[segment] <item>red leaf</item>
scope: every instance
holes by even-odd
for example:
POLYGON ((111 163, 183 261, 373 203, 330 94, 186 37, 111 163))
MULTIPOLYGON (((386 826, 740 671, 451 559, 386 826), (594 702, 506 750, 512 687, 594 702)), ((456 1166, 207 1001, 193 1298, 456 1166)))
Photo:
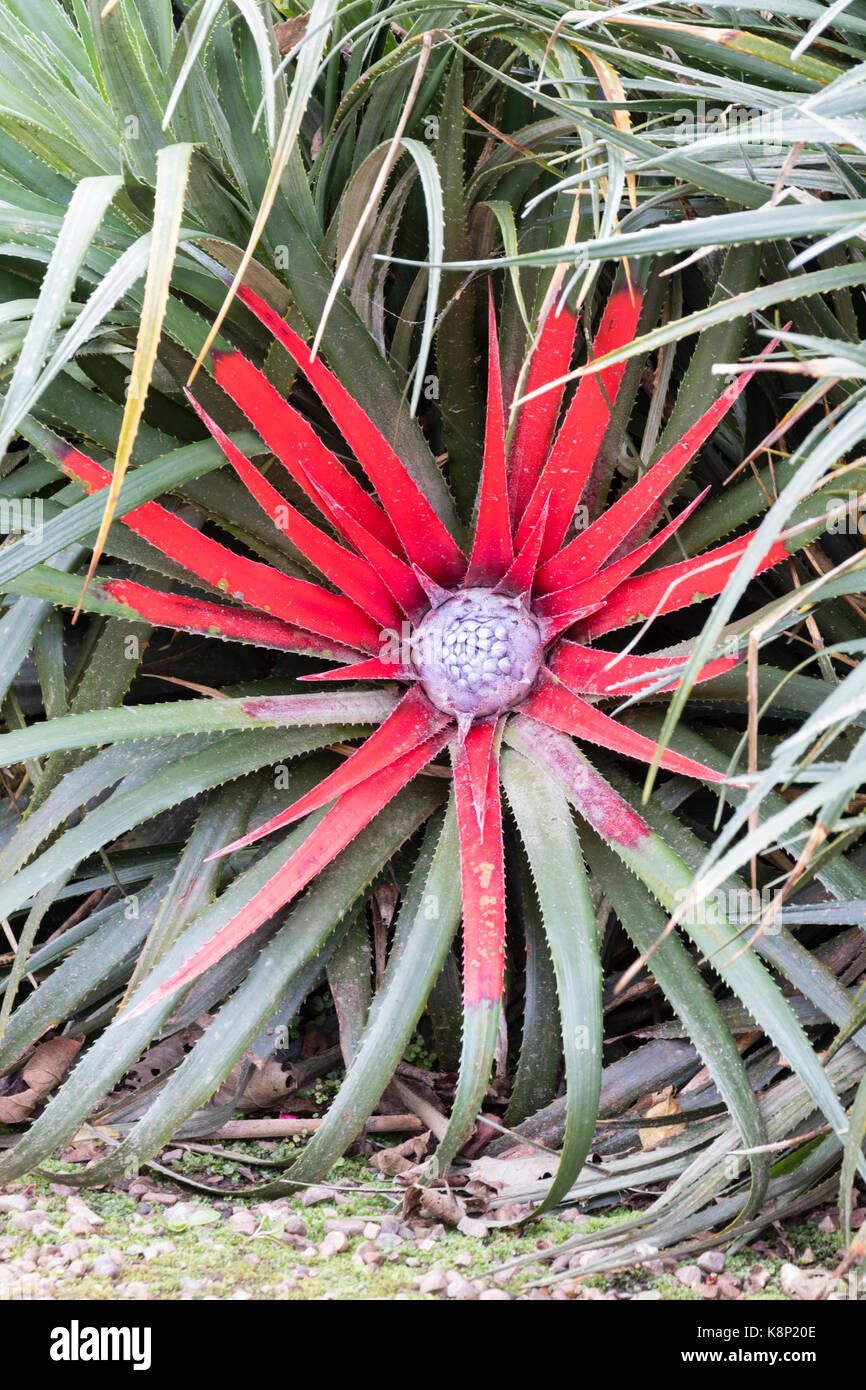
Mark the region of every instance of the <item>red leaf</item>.
POLYGON ((342 384, 318 357, 313 359, 307 345, 267 304, 246 287, 239 289, 239 297, 282 344, 300 367, 326 407, 370 479, 408 557, 444 584, 457 584, 467 567, 465 557, 424 494, 412 478, 388 442, 342 384))
POLYGON ((187 597, 162 593, 127 580, 105 580, 94 587, 127 606, 135 614, 156 625, 284 651, 299 652, 328 659, 337 659, 342 652, 349 661, 354 654, 350 649, 282 621, 253 611, 232 608, 187 597))
POLYGON ((325 492, 336 498, 384 544, 392 549, 399 548, 396 532, 382 510, 314 431, 307 421, 294 410, 260 371, 239 353, 214 350, 212 354, 215 379, 244 413, 264 441, 311 500, 341 532, 339 522, 322 499, 325 492))
POLYGON ((211 855, 211 859, 227 855, 256 842, 272 832, 294 822, 365 781, 449 725, 452 721, 434 708, 419 687, 407 693, 381 726, 331 774, 303 797, 259 827, 211 855))
POLYGON ((186 395, 249 492, 278 529, 285 533, 298 550, 339 589, 383 627, 400 626, 401 614, 390 593, 369 563, 333 540, 299 512, 240 451, 187 390, 186 395))
POLYGON ((497 591, 516 596, 522 596, 530 593, 533 587, 541 545, 546 527, 549 504, 547 500, 538 519, 512 564, 496 588, 497 591))
MULTIPOLYGON (((647 763, 652 763, 658 748, 655 742, 632 730, 580 698, 547 671, 543 671, 536 687, 521 708, 521 713, 544 724, 589 742, 647 763)), ((723 775, 693 760, 667 750, 661 757, 660 765, 667 770, 714 782, 726 781, 723 775)))
MULTIPOLYGON (((570 554, 579 547, 580 537, 576 538, 539 570, 536 580, 537 592, 555 600, 560 592, 571 592, 574 598, 574 590, 580 588, 580 597, 589 602, 606 598, 619 584, 638 569, 674 534, 706 497, 710 489, 706 488, 669 523, 643 544, 623 555, 593 576, 561 589, 557 581, 569 575, 570 554)), ((539 600, 538 606, 545 611, 555 612, 555 605, 548 610, 544 607, 548 601, 546 597, 539 600)))
POLYGON ((484 453, 474 544, 465 583, 465 587, 494 586, 505 574, 512 562, 513 554, 505 464, 505 428, 499 348, 491 282, 488 299, 489 366, 488 371, 488 398, 484 453))
MULTIPOLYGON (((380 628, 351 601, 308 582, 288 577, 270 566, 238 555, 205 535, 153 501, 127 512, 121 519, 125 525, 164 554, 216 588, 256 608, 350 646, 373 651, 379 644, 380 628)), ((111 474, 86 456, 68 446, 61 454, 61 468, 92 493, 109 484, 111 474)))
POLYGON ((424 593, 412 567, 394 553, 363 526, 361 522, 330 495, 323 491, 323 499, 336 518, 341 531, 362 554, 366 555, 380 577, 403 611, 413 620, 417 620, 428 608, 424 593))
MULTIPOLYGON (((669 613, 722 592, 754 534, 750 534, 691 559, 675 563, 645 575, 629 579, 616 590, 603 608, 581 624, 581 637, 594 637, 648 618, 669 613)), ((776 542, 755 569, 757 574, 781 562, 788 554, 783 542, 776 542)))
POLYGON ((397 662, 390 662, 382 658, 374 657, 330 670, 298 677, 299 681, 318 682, 333 682, 343 680, 418 680, 418 672, 408 668, 397 662))
POLYGON ((249 936, 316 877, 384 807, 447 743, 447 734, 442 733, 420 745, 341 797, 322 819, 300 847, 266 884, 254 895, 240 912, 166 981, 155 989, 137 1006, 122 1016, 124 1022, 137 1017, 156 1003, 191 983, 249 936))
POLYGON ((518 715, 512 719, 512 726, 522 751, 526 751, 564 785, 579 812, 603 839, 629 849, 636 848, 651 833, 647 824, 617 792, 589 765, 569 738, 546 725, 518 715))
POLYGON ((464 952, 463 980, 464 1002, 470 1006, 499 999, 502 991, 505 942, 505 893, 502 830, 496 741, 483 723, 475 723, 468 731, 465 742, 452 744, 456 806, 460 847, 463 900, 464 952), (483 829, 477 811, 478 805, 484 805, 483 829))
MULTIPOLYGON (((558 550, 566 533, 600 448, 610 417, 610 410, 625 371, 625 363, 621 362, 581 378, 558 435, 518 527, 516 545, 521 546, 537 520, 546 499, 550 497, 550 509, 540 558, 544 561, 558 550)), ((639 291, 624 287, 611 294, 593 348, 593 358, 601 357, 633 341, 643 299, 639 291)))
MULTIPOLYGON (((682 669, 688 657, 633 656, 582 646, 570 641, 562 641, 557 646, 549 663, 550 672, 574 693, 612 694, 624 699, 656 685, 661 671, 668 667, 682 669), (645 675, 649 678, 642 680, 634 679, 645 675)), ((727 657, 715 660, 705 665, 697 677, 698 682, 707 680, 737 665, 737 657, 727 657)), ((662 689, 674 689, 678 683, 678 678, 662 689)))
MULTIPOLYGON (((563 383, 526 402, 520 407, 509 456, 509 487, 511 499, 511 515, 515 526, 526 508, 542 467, 549 451, 565 387, 563 383)), ((538 336, 537 345, 531 359, 525 394, 530 394, 567 373, 573 350, 577 321, 576 316, 565 306, 557 313, 555 301, 549 308, 538 336)))
MULTIPOLYGON (((568 573, 573 581, 596 573, 600 565, 610 556, 629 533, 653 513, 675 480, 727 413, 742 392, 754 373, 749 371, 740 374, 701 418, 648 472, 598 518, 577 539, 579 543, 569 547, 568 573)), ((776 345, 775 341, 769 344, 759 356, 766 356, 776 345)))

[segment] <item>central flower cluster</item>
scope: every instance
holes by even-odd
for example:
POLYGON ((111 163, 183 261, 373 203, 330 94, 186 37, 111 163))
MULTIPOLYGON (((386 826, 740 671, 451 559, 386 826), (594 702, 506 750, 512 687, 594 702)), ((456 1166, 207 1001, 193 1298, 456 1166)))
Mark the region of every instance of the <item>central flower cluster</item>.
POLYGON ((538 624, 520 599, 506 596, 484 587, 459 591, 432 610, 413 635, 413 654, 425 692, 436 707, 455 716, 484 717, 515 706, 525 698, 537 677, 542 657, 542 638, 538 624))

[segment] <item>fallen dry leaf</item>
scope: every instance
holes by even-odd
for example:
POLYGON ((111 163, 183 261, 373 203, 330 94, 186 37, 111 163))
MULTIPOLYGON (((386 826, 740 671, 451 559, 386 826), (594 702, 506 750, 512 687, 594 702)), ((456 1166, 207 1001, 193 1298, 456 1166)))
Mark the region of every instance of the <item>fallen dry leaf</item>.
POLYGON ((414 1167, 425 1156, 430 1138, 430 1131, 426 1131, 409 1139, 398 1145, 381 1150, 370 1158, 371 1165, 384 1175, 393 1176, 405 1172, 414 1167))
POLYGON ((289 52, 304 36, 309 20, 308 12, 274 24, 274 32, 279 51, 284 54, 289 52))
POLYGON ((84 1039, 60 1038, 52 1039, 39 1045, 22 1069, 21 1079, 25 1084, 25 1089, 0 1097, 0 1122, 9 1124, 20 1123, 30 1117, 38 1104, 60 1084, 81 1048, 84 1039))
POLYGON ((405 1192, 403 1207, 403 1220, 420 1217, 454 1228, 458 1227, 467 1216, 465 1203, 448 1188, 431 1188, 413 1184, 405 1192))
POLYGON ((471 1180, 475 1179, 499 1192, 505 1187, 531 1185, 540 1180, 554 1176, 558 1165, 558 1155, 546 1155, 535 1148, 525 1145, 514 1149, 499 1157, 483 1157, 476 1159, 469 1165, 468 1174, 471 1180))
MULTIPOLYGON (((673 1124, 668 1126, 655 1126, 637 1130, 639 1141, 644 1151, 652 1150, 668 1140, 685 1132, 686 1125, 673 1124)), ((683 1114, 682 1108, 673 1096, 673 1086, 654 1094, 653 1103, 645 1113, 646 1118, 656 1118, 683 1114)))
POLYGON ((832 1289, 837 1276, 825 1272, 819 1273, 807 1273, 796 1266, 785 1262, 779 1272, 779 1282, 784 1293, 791 1297, 806 1301, 823 1301, 832 1289))

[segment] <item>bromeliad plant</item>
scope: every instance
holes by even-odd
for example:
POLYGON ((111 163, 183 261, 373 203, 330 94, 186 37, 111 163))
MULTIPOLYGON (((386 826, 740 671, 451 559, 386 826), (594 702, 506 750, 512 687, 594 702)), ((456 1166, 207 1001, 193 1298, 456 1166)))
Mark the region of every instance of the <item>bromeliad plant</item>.
MULTIPOLYGON (((303 822, 189 930, 142 981, 105 1036, 132 1056, 174 1011, 180 995, 295 900, 307 934, 289 922, 253 968, 279 980, 242 1025, 230 1000, 212 1026, 239 1056, 288 988, 327 944, 327 925, 313 921, 315 897, 299 895, 351 850, 416 777, 429 785, 406 815, 407 833, 433 816, 404 908, 384 988, 327 1121, 292 1170, 293 1178, 318 1173, 352 1138, 381 1095, 442 965, 457 921, 463 924, 463 1028, 459 1078, 451 1119, 436 1151, 435 1168, 444 1169, 470 1133, 488 1085, 499 1032, 509 910, 501 797, 503 787, 531 867, 557 981, 566 1065, 568 1121, 560 1170, 547 1201, 565 1192, 582 1166, 594 1129, 601 1074, 600 966, 582 852, 569 807, 671 908, 689 887, 688 869, 596 770, 578 744, 714 783, 723 775, 701 761, 660 746, 599 707, 618 694, 671 689, 685 656, 621 654, 594 644, 609 633, 721 592, 750 539, 745 536, 704 555, 646 571, 646 564, 691 513, 697 501, 655 531, 664 497, 744 389, 750 373, 741 374, 691 429, 591 524, 573 534, 573 520, 602 443, 623 374, 621 363, 584 374, 557 426, 576 333, 575 314, 551 301, 537 335, 524 399, 508 449, 493 298, 489 310, 488 407, 472 543, 462 546, 404 463, 335 375, 258 295, 243 287, 239 298, 290 355, 349 446, 375 497, 255 366, 236 350, 213 352, 213 375, 319 514, 314 523, 244 454, 189 391, 190 400, 252 498, 331 585, 300 580, 227 548, 154 501, 124 513, 124 526, 234 604, 158 592, 128 580, 98 580, 83 603, 114 605, 154 623, 340 662, 300 679, 326 685, 325 693, 268 695, 213 702, 213 728, 379 722, 379 728, 327 775, 255 829, 213 849, 212 862, 303 822), (439 809, 447 765, 451 761, 453 790, 444 822, 439 809), (383 681, 380 693, 351 685, 383 681)), ((801 1067, 824 1113, 840 1118, 839 1105, 789 1007, 751 953, 741 952, 712 912, 690 928, 702 949, 723 954, 717 966, 801 1067)), ((712 1026, 708 1062, 747 1137, 760 1138, 761 1124, 731 1035, 712 1026)), ((187 1106, 205 1102, 222 1074, 196 1072, 193 1052, 139 1126, 131 1147, 138 1158, 159 1141, 159 1110, 185 1085, 187 1106)), ((631 280, 612 292, 592 346, 598 359, 632 342, 643 296, 631 280)), ((110 474, 86 454, 47 435, 41 439, 66 474, 93 493, 107 486, 110 474)), ((51 1105, 6 1166, 20 1169, 51 1122, 51 1105)), ((723 655, 702 667, 703 682, 729 670, 736 657, 723 655)), ((788 553, 780 542, 765 558, 769 567, 788 553)), ((129 1141, 107 1164, 117 1171, 129 1141)))
MULTIPOLYGON (((662 503, 677 506, 690 457, 707 440, 702 469, 722 479, 778 419, 745 374, 718 399, 712 367, 741 357, 747 313, 784 311, 792 352, 859 342, 856 290, 865 272, 833 238, 862 224, 860 160, 845 132, 829 147, 826 117, 849 118, 852 51, 794 56, 791 36, 716 29, 716 15, 598 16, 598 30, 542 8, 473 6, 448 20, 419 6, 315 5, 306 40, 280 65, 264 5, 218 6, 17 0, 0 10, 3 360, 11 378, 0 419, 3 444, 26 438, 1 464, 8 495, 46 507, 34 549, 16 541, 0 555, 3 763, 24 768, 0 849, 0 915, 17 942, 0 985, 0 1178, 31 1170, 94 1116, 116 1151, 67 1181, 104 1182, 136 1168, 177 1132, 202 1135, 228 1118, 325 973, 339 1018, 346 1076, 320 1128, 290 1168, 293 1182, 325 1173, 378 1103, 426 1007, 444 1073, 457 1070, 461 1008, 454 941, 463 922, 462 1058, 451 1120, 435 1156, 443 1168, 471 1128, 491 1074, 518 1058, 506 1123, 516 1125, 554 1102, 562 1157, 549 1202, 574 1182, 595 1132, 602 1064, 600 958, 623 928, 702 1058, 731 1119, 693 1127, 675 1155, 639 1170, 648 1187, 681 1174, 666 1200, 699 1226, 756 1212, 770 1179, 766 1147, 822 1113, 835 1132, 863 1062, 853 1041, 825 1072, 778 981, 816 1029, 861 1027, 835 974, 786 928, 744 940, 713 902, 664 935, 668 913, 682 909, 712 834, 713 795, 749 708, 729 651, 712 647, 744 592, 749 527, 781 488, 765 570, 805 538, 781 534, 791 509, 862 437, 864 403, 798 452, 662 524, 662 503), (670 88, 698 110, 734 69, 743 105, 791 117, 790 142, 740 151, 735 130, 705 158, 670 127, 670 88), (517 418, 510 417, 532 313, 553 272, 572 271, 594 362, 570 395, 561 378, 583 369, 572 310, 548 297, 517 418), (680 708, 694 665, 735 726, 663 729, 653 707, 611 713, 634 693, 680 708), (234 273, 253 225, 259 248, 243 289, 186 403, 181 389, 224 293, 207 253, 234 273), (715 594, 716 636, 639 657, 615 635, 645 619, 664 619, 662 644, 695 634, 685 607, 715 594), (478 265, 505 271, 498 311, 502 364, 490 315, 486 429, 478 384, 478 265), (29 1057, 47 1034, 67 1060, 85 1042, 72 1074, 23 1136, 43 1097, 25 1086, 29 1057), (640 458, 663 457, 619 492, 620 441, 639 437, 634 360, 656 352, 640 458), (78 572, 103 510, 111 461, 130 465, 102 559, 86 592, 78 572), (380 897, 400 902, 374 998, 365 948, 380 897), (418 426, 402 390, 414 362, 413 404, 434 352, 442 398, 418 426), (593 333, 599 266, 628 257, 629 269, 593 333), (646 258, 712 248, 665 279, 636 281, 646 258), (739 1005, 765 1039, 743 1061, 727 1022, 739 1005), (671 772, 643 808, 631 772, 653 761, 671 772), (767 202, 796 169, 822 197, 767 202), (699 343, 658 445, 686 337, 699 343), (166 671, 194 688, 169 704, 149 702, 166 671), (746 1148, 750 1188, 731 1178, 729 1150, 746 1148), (192 636, 155 655, 151 626, 192 636), (791 253, 835 258, 806 278, 791 253), (761 1095, 781 1054, 795 1075, 761 1095), (59 602, 88 615, 74 630, 49 608, 59 602), (131 1092, 110 1089, 143 1064, 146 1081, 131 1092), (316 330, 329 371, 294 330, 316 330), (40 691, 37 705, 25 659, 32 644, 40 691), (152 1040, 173 1065, 153 1075, 152 1040)), ((714 869, 729 884, 752 846, 765 878, 783 851, 796 863, 813 826, 771 791, 799 766, 797 752, 744 789, 728 781, 729 828, 751 827, 714 869)), ((834 836, 810 868, 830 897, 824 921, 857 924, 866 881, 847 851, 859 833, 846 813, 854 768, 807 801, 834 836)), ((788 715, 808 712, 819 736, 826 682, 760 669, 757 693, 788 715)), ((823 669, 854 651, 846 608, 859 578, 846 569, 821 612, 823 669)), ((787 564, 767 580, 772 635, 799 620, 787 564)), ((837 1159, 833 1131, 788 1179, 787 1201, 837 1159)), ((829 384, 821 380, 783 419, 793 440, 829 384)), ((860 1136, 856 1121, 845 1144, 848 1199, 860 1136)), ((850 41, 863 25, 849 10, 836 18, 850 41)))

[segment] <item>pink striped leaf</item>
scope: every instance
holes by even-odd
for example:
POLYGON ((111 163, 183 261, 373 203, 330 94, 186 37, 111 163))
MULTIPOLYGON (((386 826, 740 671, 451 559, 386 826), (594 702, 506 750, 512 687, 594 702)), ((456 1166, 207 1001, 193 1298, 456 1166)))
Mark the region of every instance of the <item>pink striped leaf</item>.
MULTIPOLYGON (((512 521, 515 526, 526 508, 550 449, 565 387, 562 383, 527 401, 520 407, 509 454, 508 469, 512 521)), ((548 310, 531 359, 525 393, 528 397, 537 390, 567 374, 574 346, 577 322, 576 316, 565 306, 558 312, 553 302, 548 310)))
POLYGON ((463 983, 465 1005, 472 1007, 499 1000, 503 985, 505 941, 505 894, 501 807, 499 786, 497 741, 483 724, 476 723, 469 729, 464 743, 453 742, 452 752, 461 864, 464 943, 463 983), (484 805, 484 817, 478 818, 478 805, 484 805))
POLYGON ((444 584, 457 584, 465 572, 466 558, 425 495, 414 481, 389 443, 338 379, 318 357, 314 359, 305 342, 266 303, 245 286, 239 290, 239 298, 264 324, 298 364, 326 407, 372 483, 408 557, 444 584))
POLYGON ((341 533, 348 538, 358 551, 367 557, 385 585, 404 613, 415 621, 429 608, 423 589, 419 583, 414 568, 398 556, 325 490, 320 488, 324 502, 337 519, 341 533))
MULTIPOLYGON (((243 557, 205 535, 157 503, 149 502, 126 513, 121 519, 125 525, 164 554, 216 588, 255 608, 352 647, 375 651, 379 643, 380 627, 347 598, 329 593, 315 584, 286 576, 269 565, 243 557)), ((64 471, 93 493, 110 483, 109 471, 71 447, 63 452, 60 462, 64 471)))
MULTIPOLYGON (((636 483, 557 556, 545 575, 549 587, 557 587, 557 582, 573 581, 595 574, 602 563, 611 555, 630 532, 652 515, 673 483, 737 400, 754 373, 746 370, 735 379, 689 431, 636 483)), ((775 339, 759 355, 764 358, 776 345, 775 339)))
MULTIPOLYGON (((656 687, 660 674, 668 667, 682 669, 688 657, 637 656, 624 655, 563 640, 557 646, 548 664, 550 672, 574 693, 609 694, 625 699, 646 689, 656 687)), ((696 680, 705 681, 730 669, 739 663, 736 657, 724 657, 705 664, 696 680)), ((662 689, 673 689, 679 681, 675 681, 662 689)))
POLYGON ((155 625, 217 638, 248 643, 275 650, 301 653, 335 660, 343 653, 349 660, 353 654, 350 649, 273 617, 249 610, 238 609, 192 598, 159 592, 129 580, 103 580, 91 586, 95 595, 104 594, 127 607, 134 614, 155 625))
POLYGON ((239 353, 214 350, 212 356, 215 379, 246 416, 257 432, 309 498, 327 517, 337 530, 341 530, 336 517, 322 500, 326 493, 336 498, 385 545, 394 550, 400 548, 395 530, 373 497, 365 491, 340 460, 323 442, 305 419, 287 403, 279 392, 256 367, 239 353))
POLYGON ((489 337, 488 396, 484 452, 474 544, 464 587, 493 586, 506 574, 513 560, 513 549, 509 511, 505 457, 505 425, 499 347, 491 281, 488 299, 488 331, 489 337))
MULTIPOLYGON (((581 637, 594 637, 651 617, 664 615, 721 593, 754 535, 750 534, 703 554, 627 580, 615 591, 602 608, 579 625, 581 637)), ((783 542, 776 542, 762 559, 755 572, 760 573, 779 563, 789 555, 783 542)))
POLYGON ((123 1015, 126 1021, 142 1014, 158 1002, 194 981, 242 942, 297 894, 347 847, 355 837, 384 807, 447 743, 448 733, 442 733, 419 745, 340 797, 299 848, 266 884, 255 894, 238 914, 166 981, 156 988, 135 1008, 123 1015))
POLYGON ((254 830, 208 857, 212 859, 233 853, 294 822, 352 789, 450 725, 449 717, 436 710, 419 687, 406 693, 388 717, 344 763, 302 798, 254 830))
POLYGON ((505 575, 496 587, 496 591, 516 596, 526 596, 532 591, 541 547, 546 527, 549 504, 547 499, 538 520, 505 575))
MULTIPOLYGON (((562 589, 552 587, 548 582, 548 575, 562 572, 565 566, 557 566, 558 555, 540 569, 536 578, 536 587, 540 597, 537 604, 540 611, 552 613, 556 611, 555 602, 560 593, 572 593, 579 588, 586 601, 603 600, 622 582, 638 569, 679 529, 706 497, 710 489, 706 488, 670 522, 643 544, 625 554, 588 579, 581 580, 562 589)), ((564 556, 577 541, 573 541, 559 554, 564 556)))
POLYGON ((186 395, 244 485, 272 522, 324 576, 382 626, 400 626, 401 614, 390 593, 370 564, 338 543, 303 516, 244 455, 187 390, 186 395))
MULTIPOLYGON (((656 742, 638 733, 577 696, 548 671, 543 671, 538 684, 521 708, 521 713, 548 726, 621 754, 650 764, 655 759, 658 747, 656 742)), ((721 774, 691 759, 668 750, 661 755, 661 766, 671 771, 708 781, 721 782, 726 780, 721 774)))
POLYGON ((334 682, 342 680, 418 680, 418 672, 398 662, 391 662, 384 658, 375 657, 322 672, 297 677, 300 681, 315 682, 334 682))
MULTIPOLYGON (((546 499, 550 499, 548 522, 541 550, 541 560, 546 560, 558 550, 570 525, 577 504, 590 475, 609 421, 611 407, 622 380, 626 364, 621 362, 581 378, 549 456, 518 525, 516 545, 521 546, 537 520, 546 499)), ((626 286, 613 293, 606 308, 594 345, 593 357, 601 357, 633 341, 642 303, 641 292, 626 286)))

